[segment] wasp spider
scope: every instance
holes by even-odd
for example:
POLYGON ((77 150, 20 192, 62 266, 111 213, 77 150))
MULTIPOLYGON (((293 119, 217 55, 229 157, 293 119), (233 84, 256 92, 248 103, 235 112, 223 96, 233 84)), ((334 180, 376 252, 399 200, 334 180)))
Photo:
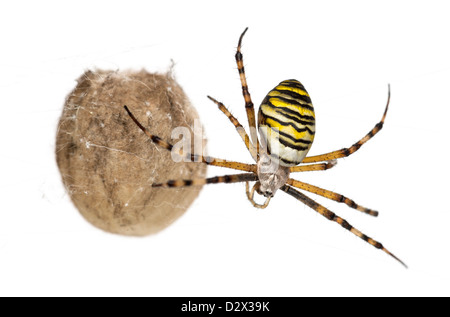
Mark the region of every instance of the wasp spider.
MULTIPOLYGON (((258 139, 254 107, 249 91, 245 74, 241 49, 242 39, 248 28, 246 28, 239 39, 235 57, 240 78, 250 132, 250 137, 239 122, 229 111, 224 104, 208 96, 228 118, 234 126, 242 139, 256 164, 249 164, 188 153, 181 153, 182 156, 196 162, 238 170, 245 173, 200 179, 178 180, 170 180, 166 182, 152 184, 152 187, 182 187, 209 184, 245 182, 246 186, 246 194, 252 205, 258 208, 265 208, 278 189, 292 196, 308 206, 329 220, 333 221, 376 248, 380 249, 394 258, 406 267, 405 263, 385 248, 382 244, 366 235, 352 226, 345 220, 294 188, 307 191, 347 205, 352 208, 372 216, 378 216, 377 211, 363 207, 351 199, 343 195, 290 178, 290 173, 299 172, 326 170, 336 165, 336 159, 350 156, 382 129, 389 105, 390 95, 390 89, 388 89, 388 100, 381 120, 361 139, 350 147, 315 156, 306 156, 313 142, 315 133, 315 115, 309 94, 298 80, 284 80, 268 93, 262 102, 258 114, 258 126, 261 140, 258 139), (266 198, 265 204, 258 204, 253 200, 255 191, 266 198), (251 190, 248 182, 255 182, 251 190)), ((169 151, 173 150, 173 145, 150 133, 134 116, 126 106, 124 106, 128 114, 140 129, 157 145, 169 151)))

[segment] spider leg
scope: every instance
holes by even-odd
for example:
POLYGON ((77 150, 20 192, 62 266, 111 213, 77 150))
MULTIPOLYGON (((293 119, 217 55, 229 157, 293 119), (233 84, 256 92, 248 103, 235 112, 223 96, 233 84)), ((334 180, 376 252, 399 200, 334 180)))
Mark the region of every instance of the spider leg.
POLYGON ((337 165, 337 161, 336 160, 332 160, 325 163, 323 163, 304 165, 294 166, 290 168, 290 172, 296 172, 315 171, 319 171, 326 170, 332 168, 337 165))
POLYGON ((300 192, 296 190, 290 186, 286 185, 280 187, 283 191, 292 196, 314 210, 329 220, 333 221, 337 223, 342 227, 348 230, 360 238, 373 246, 378 249, 383 251, 395 259, 400 263, 406 268, 407 268, 406 264, 385 248, 381 243, 374 240, 355 228, 351 225, 344 219, 338 216, 334 213, 316 202, 300 192))
POLYGON ((243 37, 248 29, 248 26, 241 35, 239 40, 235 57, 240 78, 242 89, 243 96, 245 101, 245 107, 247 115, 250 131, 251 140, 257 149, 257 153, 259 153, 259 144, 256 127, 256 120, 254 106, 253 102, 252 102, 247 83, 243 61, 243 56, 241 52, 241 46, 243 37))
POLYGON ((372 210, 357 204, 351 199, 346 197, 343 195, 306 183, 296 180, 290 178, 289 178, 286 183, 294 187, 308 191, 317 195, 319 195, 329 199, 340 203, 344 203, 350 207, 367 214, 375 217, 378 216, 378 211, 372 210))
POLYGON ((305 157, 302 163, 310 163, 323 161, 327 161, 340 158, 349 156, 355 152, 365 143, 369 140, 382 129, 388 109, 389 104, 390 100, 390 85, 388 85, 388 97, 386 107, 381 121, 376 124, 372 130, 368 133, 361 139, 350 147, 349 148, 345 148, 335 151, 315 156, 305 157))
POLYGON ((199 186, 207 184, 230 183, 245 182, 252 181, 256 181, 258 178, 256 174, 252 173, 241 173, 243 174, 238 174, 219 176, 209 178, 205 178, 185 180, 170 180, 164 183, 155 183, 150 186, 155 187, 169 187, 171 188, 176 187, 180 187, 199 186))
MULTIPOLYGON (((197 154, 185 153, 179 153, 183 158, 187 158, 194 162, 201 162, 209 165, 222 167, 250 172, 256 172, 256 164, 248 164, 215 158, 214 157, 198 155, 197 154)), ((152 142, 161 147, 169 151, 172 151, 173 145, 163 140, 159 137, 150 133, 135 117, 128 108, 129 107, 125 106, 124 107, 128 114, 138 127, 149 137, 152 142)))
POLYGON ((224 104, 218 101, 210 96, 206 96, 215 103, 219 108, 228 118, 235 127, 237 132, 238 132, 254 160, 257 161, 257 153, 256 149, 250 140, 250 139, 247 133, 243 127, 240 123, 229 111, 224 104))

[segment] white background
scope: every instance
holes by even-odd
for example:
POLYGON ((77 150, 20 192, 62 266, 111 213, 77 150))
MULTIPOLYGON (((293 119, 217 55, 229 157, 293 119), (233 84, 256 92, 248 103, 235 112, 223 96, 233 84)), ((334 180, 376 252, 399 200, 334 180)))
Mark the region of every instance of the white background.
MULTIPOLYGON (((450 101, 450 53, 448 8, 444 1, 309 1, 229 1, 225 4, 208 1, 128 1, 23 1, 0 5, 1 55, 0 90, 1 109, 0 122, 1 149, 0 180, 0 295, 32 295, 245 296, 407 296, 450 295, 449 251, 450 209, 448 202, 448 124, 450 101), (254 209, 246 199, 243 184, 213 185, 205 188, 186 214, 160 234, 144 238, 130 238, 108 234, 93 227, 80 216, 64 190, 54 158, 55 133, 65 97, 76 84, 75 80, 87 69, 146 69, 150 71, 166 71, 174 59, 177 79, 199 112, 207 133, 209 155, 249 162, 251 158, 229 122, 205 96, 209 94, 224 102, 243 124, 246 120, 234 55, 239 34, 249 25, 249 30, 244 40, 243 51, 250 90, 256 106, 280 80, 295 78, 303 83, 311 95, 316 110, 317 134, 310 154, 317 154, 351 145, 371 129, 381 117, 387 97, 387 84, 391 83, 392 99, 385 126, 377 136, 351 157, 342 159, 334 170, 297 175, 301 179, 346 195, 362 205, 381 211, 379 218, 373 218, 331 201, 313 197, 383 244, 410 266, 407 270, 390 257, 280 191, 265 211, 254 209)), ((208 175, 222 175, 229 171, 211 168, 208 175)))

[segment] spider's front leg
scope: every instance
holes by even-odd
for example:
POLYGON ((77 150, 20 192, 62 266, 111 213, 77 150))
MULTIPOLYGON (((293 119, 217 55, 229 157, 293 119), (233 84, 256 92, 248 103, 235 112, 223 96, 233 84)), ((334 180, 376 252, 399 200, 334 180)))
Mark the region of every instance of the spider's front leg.
POLYGON ((253 173, 244 173, 240 174, 234 174, 230 175, 218 176, 207 178, 192 179, 188 179, 170 180, 163 183, 154 183, 150 186, 155 187, 161 187, 168 188, 181 187, 200 186, 208 184, 231 183, 243 182, 256 181, 258 177, 253 173))
MULTIPOLYGON (((208 156, 204 156, 185 152, 181 152, 180 155, 181 157, 189 159, 193 162, 200 162, 209 165, 223 167, 227 168, 256 173, 256 165, 237 162, 212 157, 208 156)), ((124 108, 130 117, 135 123, 149 138, 153 143, 162 148, 168 151, 172 151, 174 147, 172 144, 163 140, 159 137, 150 133, 136 118, 128 108, 126 105, 124 108)))
POLYGON ((246 78, 244 64, 243 60, 243 56, 241 52, 242 41, 244 36, 248 29, 248 26, 240 36, 235 56, 237 67, 239 74, 241 83, 242 91, 243 96, 245 101, 245 107, 247 115, 249 125, 251 140, 257 151, 258 154, 260 146, 257 133, 256 124, 256 117, 253 103, 250 94, 246 78))
POLYGON ((247 133, 243 127, 238 120, 234 117, 223 103, 218 101, 212 97, 211 96, 207 96, 210 100, 214 102, 218 107, 227 117, 234 126, 246 146, 252 157, 255 162, 259 159, 258 158, 257 150, 251 141, 247 133))

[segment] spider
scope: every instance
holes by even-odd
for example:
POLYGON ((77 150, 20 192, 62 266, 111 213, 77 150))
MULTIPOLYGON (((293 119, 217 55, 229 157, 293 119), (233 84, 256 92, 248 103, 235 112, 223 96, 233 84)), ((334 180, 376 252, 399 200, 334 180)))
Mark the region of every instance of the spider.
MULTIPOLYGON (((369 237, 351 225, 347 221, 302 193, 296 189, 304 190, 347 205, 352 208, 372 216, 378 216, 378 212, 360 205, 346 196, 290 178, 290 173, 298 172, 326 170, 335 166, 337 159, 350 156, 382 129, 388 109, 390 98, 390 88, 388 84, 388 94, 387 103, 381 120, 361 139, 349 147, 319 155, 307 156, 315 136, 315 116, 310 97, 303 85, 298 81, 293 79, 283 81, 270 91, 262 102, 258 114, 258 125, 260 140, 257 132, 254 106, 249 91, 246 78, 241 50, 242 39, 249 28, 246 28, 240 36, 235 57, 239 74, 248 122, 250 130, 250 136, 236 118, 232 115, 224 104, 211 97, 207 96, 226 116, 234 126, 256 164, 248 164, 185 152, 181 153, 182 157, 190 159, 191 161, 243 171, 245 173, 198 179, 172 180, 162 183, 153 183, 151 187, 183 187, 210 184, 245 182, 246 192, 247 197, 255 208, 266 208, 271 198, 280 190, 297 199, 329 220, 333 221, 376 248, 382 250, 406 267, 405 263, 388 250, 379 242, 369 237), (254 197, 255 191, 266 198, 264 204, 255 203, 254 197), (255 182, 251 190, 248 182, 255 182)), ((135 117, 125 105, 125 110, 138 127, 148 136, 153 143, 169 151, 173 150, 173 145, 150 133, 135 117)))

